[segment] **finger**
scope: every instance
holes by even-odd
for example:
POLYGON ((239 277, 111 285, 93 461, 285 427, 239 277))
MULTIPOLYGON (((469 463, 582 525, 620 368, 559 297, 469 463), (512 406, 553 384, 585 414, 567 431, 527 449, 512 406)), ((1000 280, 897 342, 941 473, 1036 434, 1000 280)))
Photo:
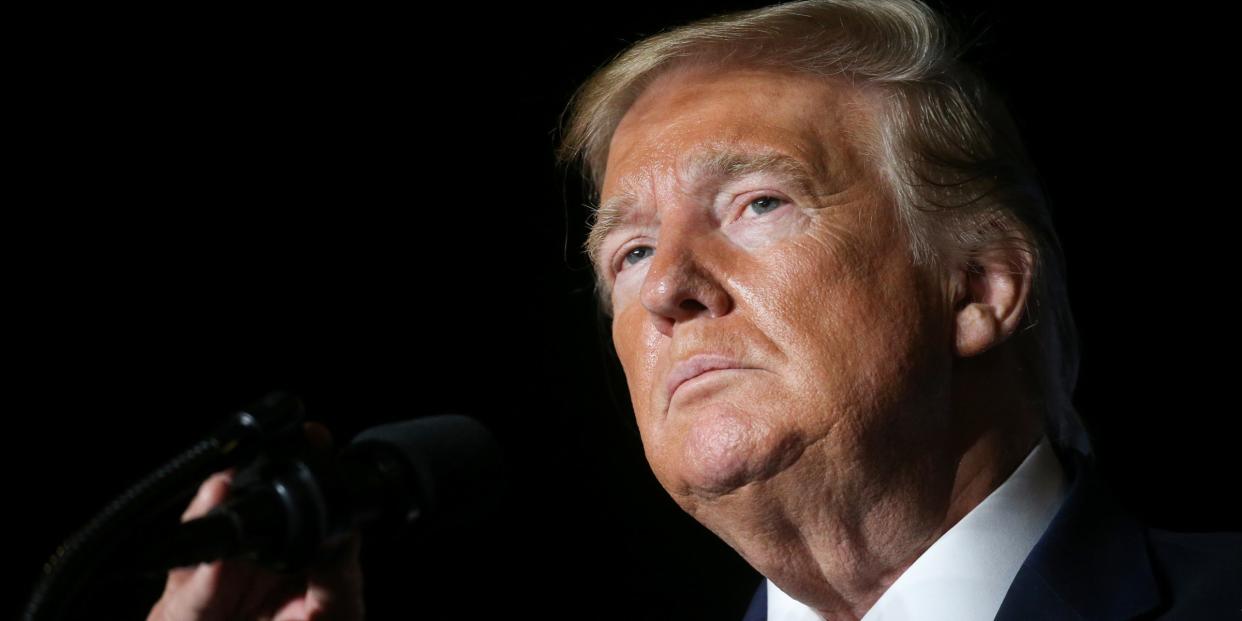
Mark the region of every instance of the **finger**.
POLYGON ((352 620, 361 619, 364 613, 362 575, 360 560, 361 536, 355 532, 347 536, 329 556, 309 570, 306 597, 306 612, 311 615, 319 615, 326 620, 352 620))
POLYGON ((261 605, 261 610, 267 615, 259 619, 270 619, 270 621, 305 621, 311 617, 305 612, 305 597, 307 586, 305 575, 295 579, 290 578, 268 593, 266 599, 261 605))
POLYGON ((220 621, 236 618, 236 608, 239 600, 238 587, 246 578, 233 568, 227 568, 224 561, 215 561, 211 563, 201 564, 192 569, 183 569, 186 577, 176 588, 168 589, 157 605, 162 612, 165 619, 193 619, 197 621, 220 621))
POLYGON ((323 424, 316 422, 306 422, 303 426, 304 433, 309 444, 315 451, 322 452, 330 452, 335 444, 330 430, 323 424))
MULTIPOLYGON (((181 516, 181 522, 186 522, 206 514, 209 510, 222 502, 227 495, 229 486, 236 469, 231 468, 213 474, 201 484, 195 497, 181 516)), ((198 568, 194 567, 174 568, 169 571, 165 589, 166 592, 178 588, 191 578, 198 568)))
POLYGON ((246 577, 244 587, 245 592, 240 599, 237 610, 240 615, 248 619, 253 617, 268 618, 286 602, 304 593, 306 588, 305 576, 283 574, 258 566, 247 560, 239 560, 235 563, 247 565, 250 571, 246 577))
POLYGON ((203 515, 225 499, 235 470, 231 468, 213 474, 201 484, 196 495, 181 517, 181 521, 185 522, 203 515))
POLYGON ((307 451, 308 460, 312 466, 322 468, 330 468, 332 463, 334 454, 333 447, 334 443, 331 433, 324 425, 314 422, 308 422, 303 425, 304 434, 308 450, 307 451))

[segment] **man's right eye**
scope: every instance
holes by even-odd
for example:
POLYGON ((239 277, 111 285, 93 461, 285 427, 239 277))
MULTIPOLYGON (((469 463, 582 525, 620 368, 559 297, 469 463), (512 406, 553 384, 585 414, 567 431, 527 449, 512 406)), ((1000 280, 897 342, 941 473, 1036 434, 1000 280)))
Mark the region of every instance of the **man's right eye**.
POLYGON ((649 246, 635 246, 621 256, 619 263, 615 268, 615 271, 619 272, 623 270, 626 266, 631 265, 653 253, 654 249, 649 246))

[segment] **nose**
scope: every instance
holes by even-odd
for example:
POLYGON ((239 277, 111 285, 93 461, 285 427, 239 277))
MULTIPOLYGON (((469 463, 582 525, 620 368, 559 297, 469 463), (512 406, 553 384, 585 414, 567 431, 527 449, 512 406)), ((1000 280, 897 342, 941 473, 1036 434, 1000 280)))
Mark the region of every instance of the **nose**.
POLYGON ((702 316, 714 318, 727 314, 732 308, 732 299, 709 259, 712 255, 709 248, 712 240, 700 237, 694 245, 681 240, 664 239, 653 254, 642 287, 640 299, 661 333, 671 338, 674 324, 702 316))

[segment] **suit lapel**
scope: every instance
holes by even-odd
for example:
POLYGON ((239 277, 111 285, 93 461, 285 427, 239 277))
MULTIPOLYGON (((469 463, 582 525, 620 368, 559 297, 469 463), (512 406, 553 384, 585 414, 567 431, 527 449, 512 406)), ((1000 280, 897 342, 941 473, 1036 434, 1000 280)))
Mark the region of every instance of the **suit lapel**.
POLYGON ((1162 599, 1148 553, 1145 529, 1113 500, 1085 456, 1073 451, 1061 460, 1074 480, 1064 503, 1045 533, 1024 562, 1008 592, 996 617, 997 621, 1012 621, 1034 619, 1080 619, 1086 621, 1106 621, 1131 619, 1157 606, 1162 599))
POLYGON ((763 579, 756 590, 748 607, 742 621, 766 621, 767 617, 767 606, 766 579, 763 579))

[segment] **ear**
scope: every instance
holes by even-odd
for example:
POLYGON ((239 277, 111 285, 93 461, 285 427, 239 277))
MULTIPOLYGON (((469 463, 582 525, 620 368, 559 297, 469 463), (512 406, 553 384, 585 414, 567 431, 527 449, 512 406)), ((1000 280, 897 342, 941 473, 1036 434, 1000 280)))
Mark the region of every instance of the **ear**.
POLYGON ((1026 302, 1031 288, 1033 267, 1031 254, 1012 242, 1007 244, 1000 243, 977 252, 966 264, 957 266, 952 276, 954 303, 956 353, 962 357, 976 356, 1002 343, 1016 331, 1024 315, 1026 302))

